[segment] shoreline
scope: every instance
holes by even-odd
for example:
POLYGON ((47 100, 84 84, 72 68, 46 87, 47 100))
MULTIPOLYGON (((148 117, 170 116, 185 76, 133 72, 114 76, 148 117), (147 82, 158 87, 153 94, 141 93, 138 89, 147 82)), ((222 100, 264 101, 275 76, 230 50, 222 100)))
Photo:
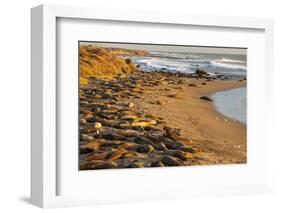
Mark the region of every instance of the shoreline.
MULTIPOLYGON (((216 108, 215 103, 216 102, 212 97, 213 102, 212 103, 214 104, 212 104, 214 108, 215 111, 221 115, 229 120, 232 120, 245 126, 246 127, 247 127, 247 123, 244 123, 240 121, 239 120, 229 116, 225 115, 216 108)), ((226 92, 230 91, 234 89, 247 88, 245 84, 244 86, 240 87, 236 87, 220 91, 215 91, 217 92, 212 93, 209 95, 207 96, 211 96, 211 97, 215 95, 216 93, 221 92, 226 92)))
MULTIPOLYGON (((247 87, 247 85, 245 81, 244 83, 238 84, 240 85, 235 85, 232 87, 221 89, 216 90, 210 93, 206 94, 207 97, 208 95, 208 97, 213 95, 214 94, 218 92, 224 92, 234 89, 242 88, 247 87)), ((217 110, 214 104, 214 102, 210 102, 211 105, 213 109, 218 116, 222 118, 226 118, 226 119, 234 121, 235 119, 227 116, 217 110)), ((242 122, 241 122, 237 120, 236 121, 236 123, 238 123, 246 127, 247 125, 242 122)))
MULTIPOLYGON (((202 160, 200 164, 240 163, 246 163, 246 125, 238 121, 236 123, 216 110, 212 102, 199 99, 203 96, 208 96, 216 92, 242 87, 246 85, 246 81, 225 81, 221 80, 204 82, 207 80, 188 78, 188 84, 200 85, 196 87, 186 85, 180 89, 172 89, 171 93, 175 92, 179 94, 179 96, 183 96, 183 99, 175 99, 171 100, 164 98, 166 107, 160 106, 165 109, 159 109, 155 110, 150 106, 146 109, 159 116, 166 116, 172 126, 176 128, 180 128, 183 136, 191 138, 198 145, 204 147, 215 156, 210 155, 207 160, 202 160), (201 85, 205 82, 207 85, 201 85)), ((152 99, 156 99, 166 94, 160 94, 160 96, 153 96, 152 99)), ((161 86, 157 89, 161 90, 161 86)))
POLYGON ((80 169, 137 168, 147 167, 204 165, 246 163, 246 127, 239 122, 225 121, 226 117, 217 112, 212 102, 199 98, 203 96, 207 96, 215 92, 246 86, 246 81, 211 79, 207 77, 198 77, 158 71, 154 72, 144 72, 140 71, 123 77, 117 77, 112 80, 105 80, 94 78, 90 79, 88 85, 81 85, 80 90, 80 169))

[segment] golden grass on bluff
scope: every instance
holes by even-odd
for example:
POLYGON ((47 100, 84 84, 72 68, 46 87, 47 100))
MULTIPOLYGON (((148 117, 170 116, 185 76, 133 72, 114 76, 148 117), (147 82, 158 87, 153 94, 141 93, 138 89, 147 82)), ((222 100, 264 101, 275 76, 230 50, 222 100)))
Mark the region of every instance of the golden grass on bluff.
POLYGON ((80 45, 79 67, 80 69, 80 84, 87 84, 90 77, 95 77, 103 79, 111 79, 117 75, 125 75, 137 71, 137 69, 134 65, 129 58, 129 56, 136 55, 144 55, 147 53, 144 51, 132 50, 120 48, 117 49, 113 48, 105 48, 99 47, 92 45, 80 45), (125 57, 128 56, 128 58, 125 57))

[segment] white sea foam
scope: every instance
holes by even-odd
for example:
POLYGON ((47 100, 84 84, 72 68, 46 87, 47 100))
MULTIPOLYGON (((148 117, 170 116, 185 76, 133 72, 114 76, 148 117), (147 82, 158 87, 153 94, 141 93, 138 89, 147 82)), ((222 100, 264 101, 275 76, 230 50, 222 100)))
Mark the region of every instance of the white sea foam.
POLYGON ((133 63, 138 64, 142 69, 146 71, 163 70, 173 72, 193 73, 197 67, 201 67, 207 70, 211 75, 220 74, 238 75, 245 76, 246 74, 246 58, 244 57, 234 56, 230 55, 224 56, 216 54, 210 54, 188 53, 180 53, 158 52, 150 52, 149 56, 138 56, 132 57, 133 63))
POLYGON ((140 65, 144 70, 151 71, 157 69, 170 71, 175 72, 193 73, 193 66, 185 61, 184 60, 167 58, 149 57, 135 57, 137 58, 132 58, 133 62, 140 65))
POLYGON ((210 61, 211 64, 215 66, 227 68, 232 69, 241 69, 246 70, 246 62, 244 61, 238 60, 234 60, 226 58, 223 57, 222 59, 218 59, 210 61))

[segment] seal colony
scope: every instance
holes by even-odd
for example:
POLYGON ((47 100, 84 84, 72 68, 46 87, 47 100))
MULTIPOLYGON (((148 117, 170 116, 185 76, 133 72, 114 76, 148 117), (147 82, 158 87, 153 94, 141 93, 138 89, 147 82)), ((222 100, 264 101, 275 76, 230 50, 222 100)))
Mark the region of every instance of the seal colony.
POLYGON ((145 55, 146 51, 106 48, 80 44, 80 86, 79 90, 80 102, 80 125, 79 134, 80 170, 127 168, 204 165, 234 163, 246 163, 246 127, 240 123, 224 117, 215 111, 212 105, 212 100, 207 96, 213 92, 247 85, 246 79, 232 80, 226 80, 228 76, 210 76, 205 70, 198 68, 193 74, 173 73, 156 70, 152 72, 145 72, 140 70, 130 61, 130 56, 145 55))

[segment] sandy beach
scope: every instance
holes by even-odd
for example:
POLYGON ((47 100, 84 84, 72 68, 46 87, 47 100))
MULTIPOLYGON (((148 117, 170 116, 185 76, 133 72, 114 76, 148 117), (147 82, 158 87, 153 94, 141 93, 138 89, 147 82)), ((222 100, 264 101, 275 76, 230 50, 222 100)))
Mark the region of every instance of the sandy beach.
POLYGON ((80 159, 80 170, 99 169, 132 168, 178 166, 210 165, 219 164, 235 164, 246 163, 247 159, 246 153, 246 125, 225 116, 216 111, 213 101, 210 97, 214 92, 223 91, 235 88, 245 87, 247 83, 246 78, 238 79, 230 79, 223 75, 213 76, 208 74, 205 70, 198 68, 195 73, 189 74, 166 72, 162 70, 156 70, 149 72, 139 70, 129 58, 124 58, 124 54, 144 55, 145 52, 129 51, 118 48, 118 54, 122 54, 122 57, 116 57, 115 50, 110 49, 109 51, 99 48, 85 47, 80 54, 80 137, 79 145, 80 159))
MULTIPOLYGON (((246 163, 246 129, 245 125, 224 116, 217 112, 213 106, 212 102, 200 99, 200 97, 209 95, 215 92, 241 87, 246 85, 246 81, 239 82, 235 81, 213 81, 207 82, 203 80, 188 79, 188 82, 199 86, 196 87, 190 87, 187 83, 180 86, 168 85, 160 85, 152 91, 148 91, 146 92, 142 101, 137 101, 136 105, 145 112, 149 112, 160 117, 163 117, 170 122, 168 123, 175 128, 181 129, 181 134, 185 137, 190 138, 194 143, 201 147, 204 147, 205 152, 204 155, 209 155, 205 160, 199 161, 203 164, 230 163, 246 163), (176 94, 180 96, 180 98, 174 98, 166 97, 170 94, 176 94), (156 107, 153 100, 164 102, 161 105, 156 107), (172 91, 165 91, 167 87, 172 91), (207 85, 201 85, 204 81, 207 85)), ((195 164, 200 163, 195 161, 195 164)))

